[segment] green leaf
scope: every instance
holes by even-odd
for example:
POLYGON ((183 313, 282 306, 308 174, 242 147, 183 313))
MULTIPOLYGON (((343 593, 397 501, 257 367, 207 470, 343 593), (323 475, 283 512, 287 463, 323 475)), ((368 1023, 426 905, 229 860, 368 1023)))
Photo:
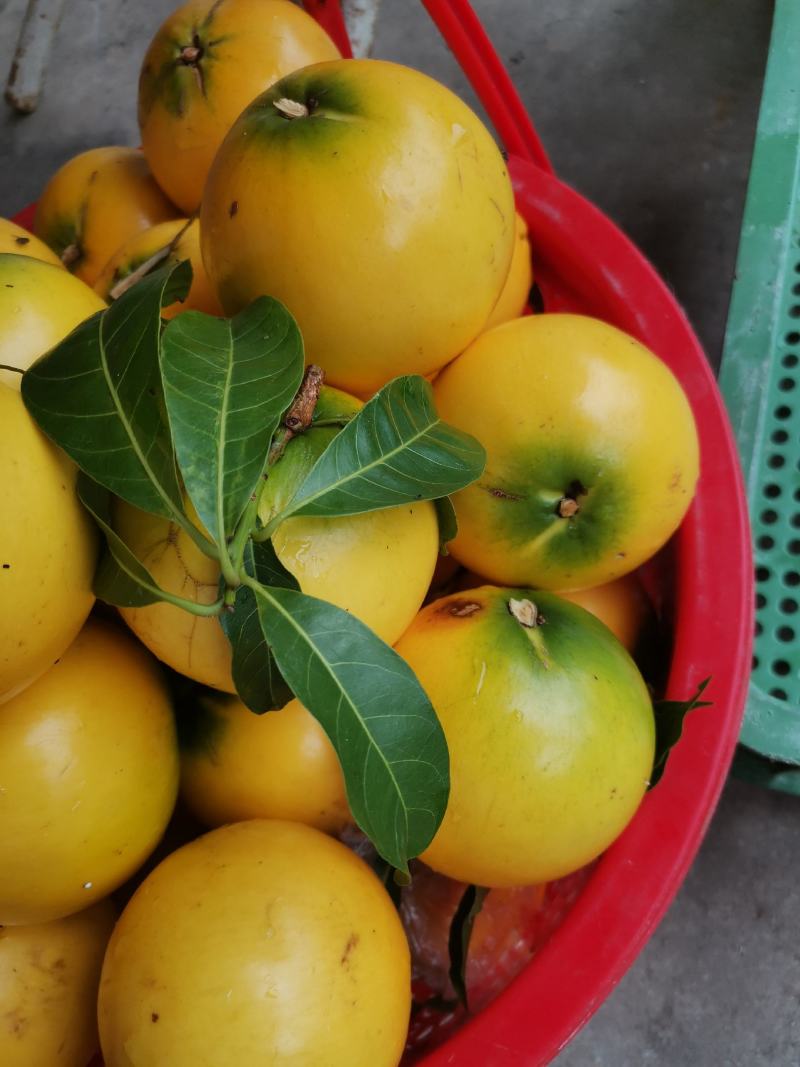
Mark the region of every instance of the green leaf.
POLYGON ((147 570, 113 529, 111 511, 111 493, 81 471, 78 478, 77 489, 80 500, 100 527, 105 537, 106 549, 102 556, 94 577, 93 590, 98 598, 109 604, 126 607, 137 607, 151 604, 163 599, 163 593, 147 570))
POLYGON ((450 962, 449 977, 458 998, 465 1008, 469 1009, 466 976, 470 942, 475 921, 482 908, 490 889, 469 884, 460 900, 451 922, 448 942, 450 962))
POLYGON ((436 413, 431 385, 419 375, 395 378, 369 401, 333 440, 318 460, 281 517, 291 514, 331 517, 358 514, 416 501, 440 498, 465 487, 482 474, 486 458, 484 448, 473 437, 443 422, 436 413))
POLYGON ((436 509, 439 533, 440 549, 440 554, 444 556, 449 555, 447 544, 457 536, 458 526, 456 513, 449 495, 435 500, 434 504, 436 509))
POLYGON ((158 360, 161 308, 185 297, 192 280, 188 262, 164 268, 142 279, 110 307, 87 320, 25 373, 21 391, 27 408, 42 430, 74 460, 92 479, 140 509, 168 518, 183 517, 183 507, 172 445, 163 410, 163 398, 158 360))
POLYGON ((710 677, 700 682, 693 696, 683 701, 672 701, 662 700, 654 703, 654 711, 656 727, 656 747, 653 770, 651 775, 649 788, 652 789, 662 777, 670 751, 680 739, 685 718, 692 710, 703 707, 711 706, 711 702, 700 699, 711 680, 710 677))
POLYGON ((292 317, 280 302, 263 296, 230 321, 190 310, 178 316, 167 325, 161 341, 161 367, 166 405, 174 444, 185 487, 204 526, 220 545, 231 536, 264 471, 272 436, 302 382, 304 361, 302 338, 292 317))
MULTIPOLYGON (((239 697, 250 710, 258 714, 282 707, 292 698, 292 693, 281 675, 261 628, 255 594, 248 586, 242 586, 238 589, 232 612, 223 612, 219 619, 232 648, 232 676, 239 697)), ((296 579, 280 564, 270 541, 257 544, 251 541, 245 546, 244 563, 247 573, 263 585, 297 589, 296 579)))
POLYGON ((356 821, 386 861, 407 873, 407 861, 428 846, 443 817, 449 791, 449 762, 445 738, 432 705, 408 665, 359 620, 335 606, 289 589, 255 588, 261 626, 281 672, 298 698, 320 722, 336 749, 343 770, 350 807, 356 821))

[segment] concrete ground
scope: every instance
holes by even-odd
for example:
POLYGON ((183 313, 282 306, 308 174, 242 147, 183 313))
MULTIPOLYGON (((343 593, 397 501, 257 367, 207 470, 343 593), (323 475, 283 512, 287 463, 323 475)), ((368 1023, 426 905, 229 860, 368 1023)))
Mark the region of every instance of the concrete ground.
MULTIPOLYGON (((688 311, 713 362, 719 359, 769 32, 772 5, 764 0, 478 0, 474 3, 510 68, 560 174, 613 216, 659 267, 688 311)), ((672 910, 619 988, 559 1059, 560 1067, 785 1067, 800 1063, 800 944, 797 936, 796 885, 800 877, 800 802, 731 780, 697 861, 672 910)), ((9 215, 33 199, 54 167, 78 151, 99 144, 136 143, 135 85, 144 44, 172 5, 168 0, 68 0, 42 105, 32 117, 0 116, 0 211, 9 215)), ((424 68, 461 89, 459 73, 414 0, 385 0, 377 52, 424 68)), ((25 0, 0 0, 0 75, 7 70, 25 0)))

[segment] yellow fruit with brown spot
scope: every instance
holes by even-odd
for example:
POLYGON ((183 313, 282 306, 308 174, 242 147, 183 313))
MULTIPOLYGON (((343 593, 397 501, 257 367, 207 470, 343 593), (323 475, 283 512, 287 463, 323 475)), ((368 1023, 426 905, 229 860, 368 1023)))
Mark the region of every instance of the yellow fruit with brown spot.
MULTIPOLYGON (((0 705, 33 682, 63 654, 80 630, 95 600, 91 590, 97 552, 97 540, 94 527, 80 504, 75 489, 77 470, 40 432, 25 409, 19 393, 0 383, 0 705)), ((0 707, 0 720, 6 710, 0 707)))
POLYGON ((9 253, 27 256, 59 267, 63 266, 58 256, 43 242, 33 234, 13 221, 5 218, 0 218, 0 253, 9 253))
POLYGON ((133 236, 120 247, 106 265, 94 286, 95 292, 108 301, 116 287, 159 252, 168 250, 167 254, 152 267, 189 260, 192 268, 193 279, 186 301, 174 303, 162 311, 162 316, 167 320, 184 310, 196 310, 221 317, 223 311, 205 271, 200 252, 199 225, 198 220, 174 219, 157 225, 133 236))
POLYGON ((241 112, 256 96, 289 72, 316 62, 339 58, 340 52, 317 22, 288 0, 190 0, 167 17, 155 35, 144 58, 139 85, 139 121, 144 151, 154 175, 163 189, 187 215, 195 211, 200 203, 206 176, 221 142, 241 112))
POLYGON ((205 824, 212 827, 254 818, 274 818, 305 823, 326 832, 337 832, 352 821, 346 797, 342 771, 333 746, 317 720, 294 698, 281 709, 257 716, 234 697, 201 696, 181 719, 181 793, 188 807, 205 824))
MULTIPOLYGON (((348 610, 392 645, 410 624, 425 597, 438 556, 438 527, 434 505, 426 501, 342 518, 291 517, 280 525, 271 539, 279 559, 296 578, 303 592, 348 610)), ((143 607, 119 609, 125 621, 150 650, 172 668, 211 687, 233 693, 230 647, 217 619, 192 616, 173 604, 159 603, 143 607)), ((118 501, 115 506, 115 528, 164 590, 203 603, 211 603, 218 597, 219 567, 202 553, 189 536, 175 525, 118 501)), ((265 524, 339 430, 333 426, 318 426, 291 440, 278 464, 272 469, 261 498, 259 514, 265 524)), ((334 389, 323 388, 314 417, 326 421, 351 415, 362 406, 358 400, 334 389)))
POLYGON ((411 1004, 409 948, 400 920, 386 890, 365 863, 343 845, 320 832, 297 823, 257 820, 219 828, 174 852, 151 873, 127 905, 112 936, 103 967, 98 1006, 101 1046, 106 1067, 196 1067, 207 1064, 223 1067, 396 1067, 403 1053, 411 1004))
POLYGON ((75 156, 60 167, 48 182, 37 204, 34 228, 36 234, 55 251, 68 270, 92 286, 110 258, 122 244, 135 234, 176 216, 178 212, 154 181, 142 152, 134 148, 113 146, 92 149, 75 156))
POLYGON ((516 212, 515 240, 512 259, 503 289, 485 325, 486 330, 521 316, 526 306, 534 279, 531 258, 531 248, 527 224, 524 218, 516 212))
POLYGON ((322 366, 331 384, 365 397, 394 377, 407 373, 431 374, 457 356, 482 330, 506 281, 514 244, 514 198, 506 165, 494 140, 479 118, 448 88, 419 72, 394 63, 362 59, 319 63, 284 77, 248 106, 226 137, 209 172, 201 209, 201 237, 204 262, 228 313, 235 313, 265 292, 281 300, 299 322, 309 360, 322 366))
MULTIPOLYGON (((30 256, 0 251, 0 363, 24 371, 37 359, 63 339, 80 323, 106 306, 100 297, 79 279, 72 276, 61 267, 30 256)), ((22 375, 0 369, 0 382, 19 390, 22 375)))
POLYGON ((449 747, 451 788, 444 819, 421 859, 433 869, 457 880, 493 888, 548 882, 577 870, 598 856, 624 830, 645 794, 654 761, 655 723, 648 689, 630 656, 604 625, 583 609, 549 592, 485 586, 442 598, 424 608, 396 648, 418 677, 440 719, 449 747))
POLYGON ((117 626, 90 620, 63 656, 43 676, 1 707, 0 718, 0 797, 2 801, 2 832, 0 836, 0 925, 20 925, 44 922, 71 914, 108 895, 136 871, 157 844, 172 813, 178 785, 178 750, 170 701, 160 669, 146 651, 117 626))
POLYGON ((85 1067, 99 1046, 96 1012, 97 995, 105 950, 115 922, 115 910, 109 900, 104 900, 81 912, 43 924, 0 927, 0 1062, 9 1067, 85 1067))

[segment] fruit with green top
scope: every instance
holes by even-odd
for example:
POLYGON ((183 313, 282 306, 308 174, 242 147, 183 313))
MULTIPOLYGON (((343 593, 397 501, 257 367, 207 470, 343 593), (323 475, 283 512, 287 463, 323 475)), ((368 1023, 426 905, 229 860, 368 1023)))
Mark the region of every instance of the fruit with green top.
POLYGON ((285 77, 251 103, 224 140, 209 174, 200 214, 203 259, 228 313, 236 312, 265 292, 281 300, 299 322, 309 360, 322 366, 330 384, 367 396, 394 377, 406 373, 431 374, 455 357, 483 328, 504 286, 515 241, 515 210, 510 178, 500 151, 482 122, 456 95, 433 79, 401 65, 374 60, 343 60, 313 65, 285 77))
POLYGON ((500 584, 571 590, 603 584, 633 570, 659 550, 677 528, 691 503, 699 472, 698 436, 688 399, 669 368, 634 338, 596 319, 572 314, 541 314, 507 323, 485 333, 437 378, 434 388, 437 408, 443 419, 474 434, 488 451, 484 476, 454 497, 460 532, 451 546, 452 555, 469 568, 500 584))
POLYGON ((550 593, 486 586, 440 599, 424 609, 396 646, 427 691, 444 729, 450 753, 451 794, 443 822, 421 859, 434 869, 460 881, 484 886, 505 887, 551 881, 578 869, 599 855, 629 824, 646 790, 654 760, 655 724, 649 692, 631 657, 606 627, 585 610, 550 593))

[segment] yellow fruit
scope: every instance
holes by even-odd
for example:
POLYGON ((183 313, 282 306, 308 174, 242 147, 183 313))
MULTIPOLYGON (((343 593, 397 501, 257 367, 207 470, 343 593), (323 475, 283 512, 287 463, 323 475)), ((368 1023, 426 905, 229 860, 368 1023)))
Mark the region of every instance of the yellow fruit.
POLYGON ((605 583, 633 570, 659 550, 679 525, 693 498, 699 467, 698 438, 692 412, 682 388, 667 366, 634 338, 598 320, 573 314, 540 314, 507 323, 483 334, 439 376, 433 390, 441 417, 476 436, 487 449, 487 465, 482 479, 453 497, 460 530, 450 549, 455 558, 496 583, 562 590, 579 589, 605 583))
POLYGON ((9 219, 0 218, 0 253, 9 253, 22 255, 61 267, 61 261, 50 248, 31 233, 21 226, 9 219))
POLYGON ((153 180, 141 151, 133 148, 114 146, 91 149, 76 156, 59 168, 47 184, 37 204, 34 229, 37 235, 58 254, 67 268, 90 285, 94 284, 112 254, 133 235, 158 223, 175 217, 178 213, 153 180))
POLYGON ((102 973, 99 1001, 100 1038, 106 1067, 195 1067, 212 1063, 216 1067, 396 1067, 403 1052, 410 1009, 410 970, 408 946, 400 921, 386 891, 365 864, 344 846, 321 833, 296 823, 253 821, 220 828, 172 853, 145 881, 126 908, 112 936, 102 973))
POLYGON ((144 58, 139 85, 139 122, 145 155, 158 182, 176 204, 188 215, 198 209, 206 176, 221 142, 241 112, 255 97, 284 75, 312 63, 338 58, 340 53, 326 33, 312 18, 287 0, 190 0, 167 17, 155 35, 144 58))
MULTIPOLYGON (((294 517, 287 520, 275 532, 273 544, 281 562, 297 579, 303 591, 352 612, 389 644, 394 643, 413 619, 427 591, 438 554, 438 527, 433 504, 422 503, 337 519, 294 517)), ((230 647, 216 618, 200 619, 172 605, 161 603, 140 608, 120 608, 123 618, 146 646, 171 667, 205 684, 233 693, 234 689, 230 674, 230 647)), ((219 567, 200 552, 188 534, 168 522, 117 501, 115 515, 116 529, 163 589, 202 603, 212 603, 218 596, 219 567)), ((334 428, 319 426, 292 440, 267 482, 260 510, 262 521, 268 521, 272 506, 290 492, 299 471, 308 469, 338 431, 334 428)), ((349 414, 359 409, 359 402, 333 389, 323 389, 316 415, 323 420, 349 414)))
POLYGON ((421 859, 435 870, 459 881, 497 888, 540 883, 567 875, 591 861, 623 831, 644 795, 653 765, 655 732, 653 711, 647 687, 629 655, 609 631, 586 611, 554 595, 536 591, 485 586, 439 599, 422 611, 397 646, 429 696, 441 722, 449 747, 451 791, 443 822, 421 859))
POLYGON ((531 259, 531 249, 527 223, 518 212, 516 218, 514 250, 508 274, 502 291, 485 325, 485 330, 519 317, 525 309, 533 281, 533 273, 531 259))
POLYGON ((0 1060, 6 1067, 85 1067, 98 1047, 96 1011, 97 994, 105 949, 115 922, 115 910, 107 899, 69 917, 38 925, 0 927, 0 1060))
POLYGON ((235 312, 265 292, 283 301, 299 322, 309 360, 322 365, 331 384, 367 396, 391 378, 406 373, 430 374, 454 358, 482 329, 504 285, 514 246, 514 200, 504 160, 490 135, 476 115, 448 89, 415 70, 377 60, 340 60, 308 67, 282 79, 247 108, 226 137, 209 174, 201 211, 202 258, 228 312, 235 312))
POLYGON ((62 655, 78 633, 94 602, 91 586, 96 561, 97 541, 93 527, 75 494, 76 468, 38 430, 24 407, 19 394, 0 383, 0 705, 48 669, 62 655))
POLYGON ((18 925, 45 922, 80 910, 117 888, 140 866, 158 842, 172 812, 178 784, 178 754, 170 702, 158 668, 145 651, 115 626, 90 620, 68 650, 45 675, 4 705, 0 714, 0 797, 2 801, 2 831, 0 835, 0 924, 18 925))
POLYGON ((275 818, 306 823, 326 832, 336 832, 351 822, 340 765, 332 745, 316 719, 295 699, 280 710, 256 716, 235 697, 201 697, 197 707, 187 711, 181 738, 181 791, 186 804, 209 827, 254 818, 275 818))
POLYGON ((169 253, 159 264, 170 263, 175 264, 188 259, 191 263, 193 278, 189 294, 184 302, 177 302, 162 311, 163 318, 170 319, 183 310, 195 309, 213 315, 221 316, 223 312, 203 266, 199 242, 199 222, 195 220, 189 223, 187 219, 173 219, 136 234, 123 244, 107 263, 94 286, 95 291, 106 300, 110 300, 112 290, 159 251, 171 245, 169 253))
POLYGON ((644 628, 653 621, 653 609, 641 584, 634 575, 630 574, 610 583, 579 591, 560 593, 563 598, 581 606, 601 620, 630 653, 634 652, 644 628))
MULTIPOLYGON (((99 296, 79 279, 72 276, 60 267, 26 255, 0 252, 0 363, 25 370, 37 359, 69 334, 78 324, 106 306, 99 296)), ((0 382, 19 390, 21 374, 0 369, 0 382)))

